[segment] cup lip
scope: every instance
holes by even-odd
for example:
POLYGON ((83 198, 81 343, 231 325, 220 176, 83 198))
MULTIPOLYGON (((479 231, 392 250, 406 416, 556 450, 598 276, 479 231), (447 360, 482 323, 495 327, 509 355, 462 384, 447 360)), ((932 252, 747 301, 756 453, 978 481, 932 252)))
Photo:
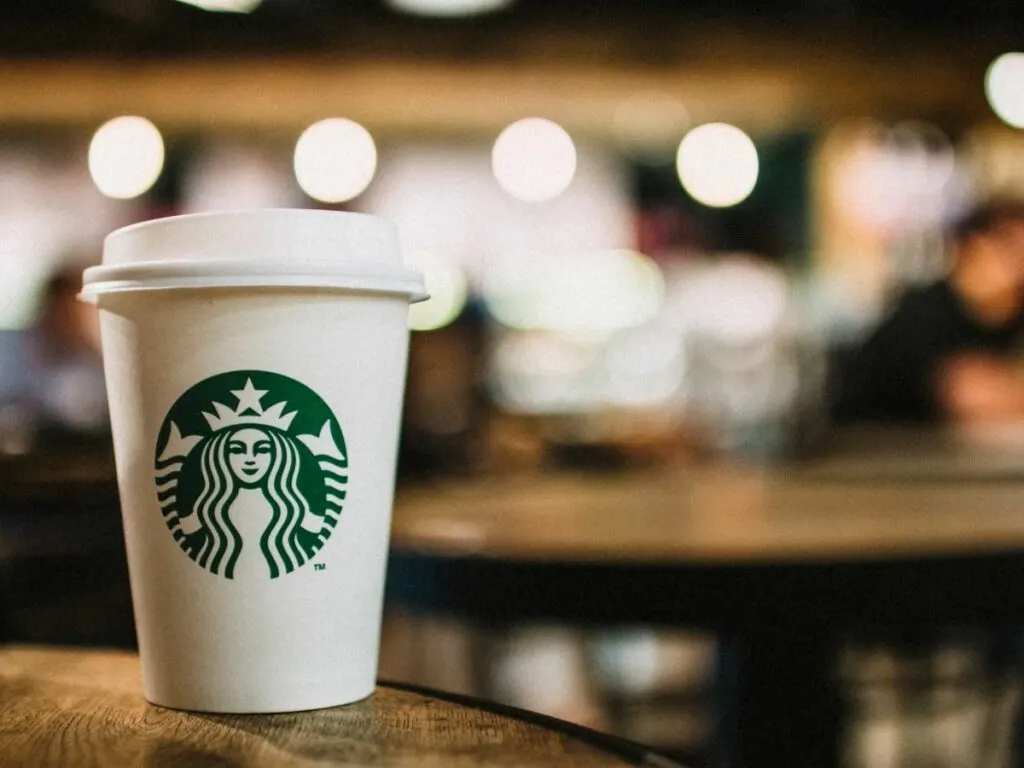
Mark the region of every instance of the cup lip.
POLYGON ((85 270, 80 298, 93 304, 104 294, 162 290, 246 287, 278 287, 343 290, 405 296, 411 303, 428 299, 422 274, 401 261, 397 227, 390 221, 370 214, 299 208, 267 208, 191 213, 139 222, 115 230, 104 239, 104 263, 85 270))
POLYGON ((85 269, 80 299, 95 304, 103 295, 175 290, 198 290, 222 288, 301 288, 404 296, 411 304, 429 299, 420 274, 412 270, 397 271, 380 264, 377 270, 363 268, 359 273, 340 271, 336 265, 321 263, 292 264, 265 260, 240 260, 235 259, 189 262, 159 261, 92 267, 85 269))

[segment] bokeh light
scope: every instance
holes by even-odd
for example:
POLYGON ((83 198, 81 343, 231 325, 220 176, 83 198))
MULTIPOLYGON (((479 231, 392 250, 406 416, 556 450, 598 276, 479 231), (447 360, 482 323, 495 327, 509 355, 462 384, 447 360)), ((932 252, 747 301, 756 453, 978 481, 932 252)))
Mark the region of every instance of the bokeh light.
POLYGON ((427 293, 431 296, 428 300, 410 305, 409 324, 411 329, 417 331, 426 331, 438 329, 450 324, 459 316, 466 304, 468 295, 468 281, 462 267, 454 260, 429 251, 419 251, 406 255, 406 261, 410 266, 423 272, 427 293))
POLYGON ((492 153, 492 168, 499 185, 510 195, 526 202, 540 202, 554 199, 568 188, 575 174, 577 159, 575 146, 569 134, 558 124, 544 118, 525 118, 506 127, 495 142, 492 153))
POLYGON ((504 9, 512 4, 512 0, 386 0, 392 8, 408 13, 419 15, 445 17, 453 17, 475 15, 494 12, 504 9))
POLYGON ((588 373, 599 364, 600 357, 596 347, 561 335, 542 332, 506 333, 499 337, 490 362, 493 374, 489 382, 492 394, 500 407, 514 413, 568 413, 600 407, 600 393, 595 391, 588 373))
POLYGON ((609 344, 604 362, 607 396, 610 401, 616 405, 627 407, 649 407, 666 403, 679 394, 683 386, 688 364, 684 345, 678 335, 649 325, 629 332, 619 343, 609 344))
POLYGON ((990 64, 985 77, 985 89, 989 104, 998 117, 1008 124, 1018 128, 1024 128, 1024 53, 1012 52, 1001 55, 990 64))
POLYGON ((90 173, 97 188, 109 198, 126 199, 137 197, 150 189, 159 177, 164 163, 165 153, 163 140, 159 131, 148 119, 136 116, 122 116, 108 121, 97 130, 90 143, 88 161, 90 173))
POLYGON ((351 200, 363 192, 373 180, 377 164, 376 147, 372 137, 364 127, 353 121, 342 118, 329 118, 313 124, 304 131, 296 143, 294 158, 294 169, 297 181, 304 192, 314 199, 328 203, 337 203, 351 200))
POLYGON ((179 2, 197 7, 207 11, 237 13, 250 13, 263 2, 260 0, 179 0, 179 2))
POLYGON ((719 345, 740 346, 776 338, 786 317, 789 289, 785 276, 755 261, 742 258, 730 258, 704 267, 687 285, 685 303, 691 328, 701 335, 715 340, 719 345))
POLYGON ((723 123, 709 123, 698 127, 689 132, 680 144, 677 155, 677 171, 684 188, 697 201, 712 207, 727 207, 735 205, 747 198, 756 186, 759 170, 759 162, 756 148, 752 140, 739 128, 723 123))
POLYGON ((840 212, 853 223, 870 231, 894 233, 924 226, 941 226, 948 207, 946 192, 956 172, 956 157, 952 142, 937 126, 919 121, 902 122, 891 128, 872 120, 862 120, 837 126, 828 140, 839 151, 831 181, 840 212))
POLYGON ((580 254, 527 265, 517 263, 494 269, 486 276, 483 288, 485 302, 495 318, 507 327, 522 330, 544 330, 571 333, 603 334, 637 326, 653 318, 660 308, 664 294, 664 280, 659 268, 648 256, 628 250, 612 250, 580 254))

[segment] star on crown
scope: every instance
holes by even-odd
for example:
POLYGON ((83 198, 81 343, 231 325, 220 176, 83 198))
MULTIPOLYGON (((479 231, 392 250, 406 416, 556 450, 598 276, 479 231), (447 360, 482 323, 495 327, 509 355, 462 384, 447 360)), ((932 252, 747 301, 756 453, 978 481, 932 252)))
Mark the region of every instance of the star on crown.
POLYGON ((252 383, 251 378, 247 378, 245 386, 240 390, 230 391, 238 400, 238 407, 234 409, 218 402, 211 403, 216 413, 212 414, 204 411, 203 415, 212 430, 216 431, 228 427, 245 424, 269 426, 287 431, 297 412, 283 413, 287 403, 282 401, 266 409, 261 404, 262 397, 269 391, 256 389, 252 383))

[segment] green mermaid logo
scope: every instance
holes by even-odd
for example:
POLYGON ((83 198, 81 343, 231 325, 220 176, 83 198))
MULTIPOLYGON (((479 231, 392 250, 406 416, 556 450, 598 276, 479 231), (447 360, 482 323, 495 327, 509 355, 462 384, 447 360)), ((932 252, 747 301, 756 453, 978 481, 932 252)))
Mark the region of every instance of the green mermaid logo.
POLYGON ((165 522, 181 549, 202 568, 227 578, 277 578, 302 566, 318 553, 333 532, 346 497, 348 458, 342 431, 330 408, 315 392, 294 379, 267 371, 247 370, 224 373, 203 380, 184 393, 170 409, 158 435, 155 464, 157 496, 165 522))

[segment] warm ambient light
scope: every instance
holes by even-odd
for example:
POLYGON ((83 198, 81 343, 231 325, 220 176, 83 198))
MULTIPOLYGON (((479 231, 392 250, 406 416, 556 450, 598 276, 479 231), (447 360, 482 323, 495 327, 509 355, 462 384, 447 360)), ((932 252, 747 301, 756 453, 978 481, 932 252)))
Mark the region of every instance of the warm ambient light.
POLYGON ((759 263, 742 258, 733 258, 719 261, 709 265, 692 278, 684 293, 690 323, 699 334, 729 347, 751 345, 776 338, 786 318, 789 290, 785 277, 759 263))
POLYGON ((88 157, 89 170, 95 185, 105 195, 112 198, 123 199, 138 197, 151 188, 158 178, 163 167, 165 154, 163 141, 159 130, 146 118, 134 116, 122 116, 109 121, 98 129, 91 140, 88 157))
POLYGON ((573 180, 576 168, 576 150, 570 135, 554 122, 541 118, 527 118, 513 123, 504 129, 495 142, 492 153, 492 168, 499 185, 511 196, 527 202, 540 202, 554 199, 565 191, 573 180))
POLYGON ((179 2, 197 7, 207 11, 237 13, 250 13, 261 4, 262 0, 179 0, 179 2))
POLYGON ((570 333, 605 334, 640 325, 654 317, 661 305, 664 293, 664 281, 658 266, 647 256, 627 249, 582 253, 575 256, 544 260, 531 264, 510 263, 493 269, 483 282, 484 299, 491 314, 506 327, 523 330, 545 330, 570 333))
POLYGON ((453 17, 484 14, 501 10, 512 4, 512 0, 386 0, 392 8, 408 13, 428 16, 453 17))
POLYGON ((735 205, 747 198, 754 188, 758 177, 759 167, 757 151, 751 139, 740 129, 724 123, 711 123, 697 127, 687 134, 681 143, 677 155, 677 171, 684 188, 695 200, 712 207, 727 207, 735 205))
POLYGON ((858 228, 893 236, 897 233, 942 227, 949 213, 950 199, 949 185, 957 173, 956 152, 950 139, 937 126, 919 121, 906 121, 890 127, 868 119, 841 124, 833 129, 827 143, 827 156, 834 170, 829 176, 836 210, 858 228))
POLYGON ((673 95, 658 91, 640 91, 624 99, 614 110, 613 127, 618 142, 627 150, 636 154, 658 157, 663 154, 670 155, 676 147, 680 136, 684 135, 689 123, 689 115, 684 105, 673 95))
POLYGON ((299 186, 311 197, 322 202, 333 203, 345 202, 361 194, 370 184, 376 171, 377 155, 375 144, 369 132, 359 124, 343 118, 331 118, 317 122, 305 130, 296 144, 294 156, 294 169, 299 186))
POLYGON ((459 316, 466 304, 468 293, 468 281, 460 265, 454 261, 431 252, 416 252, 406 257, 409 265, 423 272, 427 292, 431 297, 426 301, 410 305, 409 324, 411 329, 417 331, 426 331, 438 329, 448 325, 459 316))
POLYGON ((1019 128, 1024 128, 1024 53, 1014 52, 1004 54, 995 59, 988 68, 985 79, 985 90, 990 105, 997 116, 1009 125, 1019 128))

